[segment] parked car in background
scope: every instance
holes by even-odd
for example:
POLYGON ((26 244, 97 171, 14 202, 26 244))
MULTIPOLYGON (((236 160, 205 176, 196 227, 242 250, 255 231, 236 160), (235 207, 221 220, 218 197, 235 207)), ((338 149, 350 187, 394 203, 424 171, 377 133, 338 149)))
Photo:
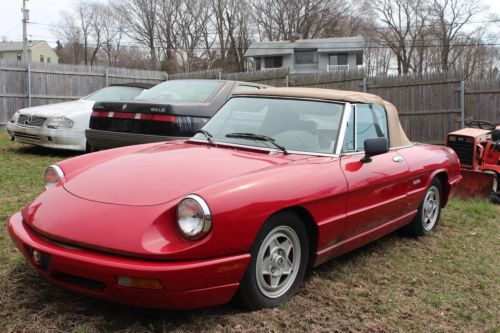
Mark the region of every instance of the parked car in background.
POLYGON ((88 127, 93 105, 96 101, 107 100, 114 100, 116 101, 133 99, 145 90, 155 85, 144 83, 126 83, 124 84, 114 84, 93 93, 80 99, 75 101, 45 105, 22 109, 16 112, 7 124, 7 130, 12 140, 24 143, 32 144, 50 148, 84 151, 88 149, 87 142, 85 136, 85 131, 88 127))
POLYGON ((394 106, 375 95, 322 89, 272 88, 236 93, 196 135, 189 139, 117 148, 72 158, 49 167, 45 173, 46 191, 20 212, 9 218, 8 230, 17 247, 44 278, 69 289, 103 299, 141 306, 165 308, 191 308, 227 303, 234 297, 247 309, 277 306, 288 300, 297 290, 307 270, 403 227, 416 236, 428 235, 434 231, 452 188, 461 180, 459 159, 451 148, 410 142, 403 131, 394 106))
POLYGON ((86 132, 87 139, 92 149, 103 149, 135 144, 169 140, 189 137, 204 126, 234 92, 246 89, 258 90, 267 87, 261 84, 244 82, 219 80, 174 80, 162 83, 138 96, 134 101, 119 102, 103 101, 96 103, 90 121, 90 128, 86 132))

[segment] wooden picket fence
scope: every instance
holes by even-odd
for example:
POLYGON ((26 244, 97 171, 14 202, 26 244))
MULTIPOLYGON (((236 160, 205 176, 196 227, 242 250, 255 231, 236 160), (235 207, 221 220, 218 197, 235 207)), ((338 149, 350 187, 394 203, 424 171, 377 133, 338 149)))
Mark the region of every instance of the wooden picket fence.
POLYGON ((480 119, 500 124, 500 80, 473 82, 464 82, 460 73, 430 74, 419 76, 385 76, 367 77, 363 71, 309 73, 305 74, 290 74, 288 69, 281 69, 233 73, 224 73, 217 69, 199 72, 174 74, 169 75, 164 72, 77 65, 61 65, 31 64, 29 68, 26 64, 0 62, 0 128, 5 125, 15 111, 25 107, 74 100, 112 83, 135 82, 160 83, 166 80, 189 79, 219 79, 257 82, 273 86, 306 87, 360 91, 376 94, 393 103, 398 108, 402 125, 411 140, 420 142, 443 143, 446 133, 461 128, 463 111, 465 119, 480 119))

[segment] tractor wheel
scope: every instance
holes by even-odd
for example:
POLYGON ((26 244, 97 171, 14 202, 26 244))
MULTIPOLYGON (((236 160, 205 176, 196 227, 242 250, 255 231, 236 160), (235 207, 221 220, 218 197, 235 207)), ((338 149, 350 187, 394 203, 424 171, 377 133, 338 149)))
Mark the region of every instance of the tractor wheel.
POLYGON ((492 202, 495 204, 500 204, 500 196, 499 181, 499 177, 496 173, 493 179, 493 183, 492 190, 490 198, 491 202, 492 202))

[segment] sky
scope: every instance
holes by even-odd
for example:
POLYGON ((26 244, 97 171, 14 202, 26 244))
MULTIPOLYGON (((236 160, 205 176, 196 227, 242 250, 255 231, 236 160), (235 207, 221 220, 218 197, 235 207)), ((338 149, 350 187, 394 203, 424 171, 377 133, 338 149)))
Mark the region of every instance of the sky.
MULTIPOLYGON (((57 39, 53 32, 55 24, 57 25, 62 11, 66 11, 71 12, 74 5, 79 0, 27 0, 27 7, 30 11, 30 23, 28 27, 29 40, 46 40, 54 47, 57 39)), ((4 38, 10 41, 22 41, 22 36, 21 10, 22 4, 22 0, 0 0, 0 41, 4 38)), ((494 23, 487 23, 489 33, 493 34, 495 38, 486 40, 487 43, 496 43, 500 48, 500 22, 494 23)), ((484 13, 486 15, 491 14, 495 14, 500 17, 500 0, 483 0, 484 4, 489 6, 490 10, 484 13)), ((489 19, 485 17, 474 19, 474 25, 485 25, 484 21, 489 19)), ((101 0, 104 4, 108 0, 101 0)))

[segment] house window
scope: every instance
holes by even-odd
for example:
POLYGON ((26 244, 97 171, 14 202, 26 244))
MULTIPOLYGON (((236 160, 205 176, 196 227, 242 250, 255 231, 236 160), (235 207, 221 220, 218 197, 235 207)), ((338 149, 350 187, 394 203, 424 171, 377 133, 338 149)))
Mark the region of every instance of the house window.
POLYGON ((283 57, 281 56, 274 56, 270 57, 265 57, 264 60, 265 64, 265 68, 277 68, 282 67, 283 63, 283 57))
POLYGON ((44 60, 44 56, 42 55, 40 55, 40 62, 42 62, 43 64, 44 60))
POLYGON ((295 51, 295 64, 299 65, 314 64, 318 64, 318 55, 317 50, 303 50, 299 51, 295 51))
POLYGON ((337 54, 330 54, 329 57, 329 65, 348 65, 348 54, 346 53, 339 53, 337 54))
POLYGON ((51 63, 51 58, 49 57, 47 57, 47 63, 51 63))
POLYGON ((363 52, 357 52, 356 55, 356 65, 362 65, 363 63, 363 52))
POLYGON ((3 53, 0 53, 0 60, 3 60, 3 53))
POLYGON ((22 60, 22 56, 21 53, 17 53, 17 61, 21 61, 22 60))
POLYGON ((259 71, 260 69, 261 71, 261 58, 255 58, 255 70, 259 71))

